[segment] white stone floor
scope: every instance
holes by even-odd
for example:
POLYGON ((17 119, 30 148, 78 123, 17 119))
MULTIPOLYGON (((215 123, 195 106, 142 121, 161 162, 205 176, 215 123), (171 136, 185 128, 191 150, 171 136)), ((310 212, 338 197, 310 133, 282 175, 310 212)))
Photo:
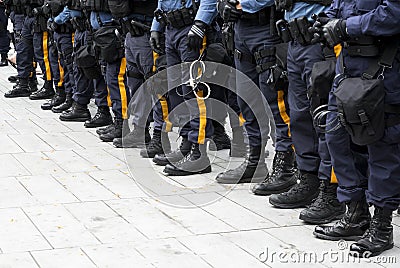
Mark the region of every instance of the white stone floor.
MULTIPOLYGON (((31 101, 27 98, 5 99, 2 94, 12 87, 6 78, 16 72, 9 66, 0 70, 0 267, 215 267, 281 267, 285 266, 308 267, 338 267, 349 264, 353 267, 399 267, 400 257, 400 216, 394 217, 396 247, 385 253, 381 259, 360 260, 347 257, 346 245, 315 239, 312 234, 313 226, 303 224, 298 218, 299 210, 280 210, 272 208, 265 197, 258 197, 249 193, 250 184, 233 187, 222 186, 214 183, 214 176, 225 167, 229 158, 227 151, 218 152, 214 160, 212 174, 169 179, 160 175, 161 168, 153 168, 138 156, 138 150, 124 151, 109 144, 100 142, 94 130, 84 128, 82 123, 65 123, 58 120, 58 116, 49 111, 42 111, 39 106, 44 101, 31 101), (173 182, 174 187, 149 195, 135 181, 151 181, 155 185, 160 179, 164 182, 173 182), (125 160, 129 160, 129 166, 139 178, 133 179, 125 160), (193 208, 183 208, 169 205, 164 202, 182 206, 188 205, 193 208), (198 205, 212 201, 209 205, 198 205)), ((238 164, 242 159, 235 159, 233 165, 238 164)))

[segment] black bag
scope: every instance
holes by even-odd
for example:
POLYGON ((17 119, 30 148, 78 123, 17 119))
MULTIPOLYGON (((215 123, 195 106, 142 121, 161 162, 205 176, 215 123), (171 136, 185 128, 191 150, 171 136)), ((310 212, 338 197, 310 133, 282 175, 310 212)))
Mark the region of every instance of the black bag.
POLYGON ((102 27, 95 32, 93 37, 94 41, 96 54, 100 60, 103 60, 109 63, 112 63, 124 57, 124 49, 123 44, 117 36, 115 32, 119 28, 114 26, 108 26, 106 27, 102 27))
POLYGON ((98 79, 101 75, 100 66, 99 68, 98 62, 95 56, 93 47, 90 45, 86 45, 81 47, 75 52, 75 61, 78 67, 81 68, 85 75, 88 79, 98 79))
POLYGON ((333 92, 336 97, 339 119, 341 123, 346 129, 350 135, 354 143, 358 145, 366 145, 371 144, 381 139, 384 135, 385 123, 385 106, 384 104, 385 92, 382 79, 365 79, 357 77, 358 78, 347 78, 342 80, 334 92, 333 92))
POLYGON ((329 93, 331 90, 333 82, 335 76, 335 72, 336 60, 326 60, 324 61, 314 63, 310 78, 310 87, 308 91, 308 96, 311 102, 311 111, 313 111, 320 106, 328 103, 329 93))
POLYGON ((113 17, 118 18, 123 18, 129 16, 132 12, 132 8, 131 4, 134 2, 131 0, 108 0, 108 6, 113 17))

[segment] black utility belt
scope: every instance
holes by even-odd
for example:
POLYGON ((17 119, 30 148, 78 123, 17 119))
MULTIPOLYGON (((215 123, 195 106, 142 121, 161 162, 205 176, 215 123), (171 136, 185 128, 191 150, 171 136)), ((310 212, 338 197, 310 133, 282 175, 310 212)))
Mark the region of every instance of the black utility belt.
POLYGON ((129 19, 122 22, 122 25, 121 23, 123 33, 125 34, 129 32, 130 33, 132 37, 139 37, 145 35, 145 33, 149 33, 151 29, 151 26, 152 22, 150 21, 145 21, 133 19, 129 19))
POLYGON ((295 41, 304 46, 311 44, 312 36, 308 30, 312 25, 306 17, 300 17, 288 22, 284 19, 280 20, 276 23, 278 34, 284 42, 295 41))
POLYGON ((270 22, 271 14, 271 7, 267 7, 255 13, 251 13, 243 12, 242 17, 241 15, 240 19, 246 22, 254 24, 263 25, 267 24, 270 22))
POLYGON ((56 29, 55 30, 56 33, 63 34, 67 34, 72 33, 74 32, 74 28, 71 23, 67 23, 65 24, 57 25, 56 29))
POLYGON ((188 8, 184 7, 177 10, 166 12, 165 12, 161 10, 160 9, 156 10, 155 15, 157 21, 161 23, 167 24, 173 27, 178 29, 193 24, 197 11, 192 7, 188 8))
POLYGON ((349 56, 373 57, 379 56, 380 52, 380 39, 379 41, 376 37, 368 36, 362 36, 360 37, 354 38, 345 42, 344 42, 343 46, 344 48, 347 52, 349 56))

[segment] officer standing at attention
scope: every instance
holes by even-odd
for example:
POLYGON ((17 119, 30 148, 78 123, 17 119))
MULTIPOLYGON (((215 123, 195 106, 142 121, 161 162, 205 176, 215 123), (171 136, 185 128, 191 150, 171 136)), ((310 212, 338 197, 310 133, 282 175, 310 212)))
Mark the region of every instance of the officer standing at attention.
POLYGON ((277 208, 296 208, 310 206, 300 213, 300 219, 313 223, 323 223, 342 217, 345 207, 336 200, 336 189, 337 185, 330 161, 330 155, 323 135, 316 132, 311 114, 311 101, 307 95, 310 88, 310 77, 315 63, 325 61, 329 54, 333 54, 333 48, 329 52, 324 50, 321 44, 311 44, 311 35, 308 30, 314 20, 310 17, 314 14, 318 14, 327 11, 332 0, 306 0, 302 1, 276 0, 277 9, 285 10, 285 28, 290 32, 291 40, 288 45, 287 67, 289 84, 290 128, 295 149, 298 172, 297 176, 298 182, 287 192, 271 195, 269 202, 277 208))
POLYGON ((10 42, 8 35, 7 27, 8 23, 8 19, 5 13, 5 5, 2 0, 0 0, 0 58, 0 67, 9 65, 8 64, 7 55, 10 48, 9 46, 10 42))
MULTIPOLYGON (((165 1, 159 0, 157 13, 161 14, 162 19, 154 20, 151 29, 150 43, 154 51, 158 51, 162 50, 162 39, 165 28, 165 42, 167 62, 167 66, 170 67, 185 62, 191 62, 198 59, 207 42, 211 42, 216 32, 213 22, 217 14, 216 5, 216 0, 204 0, 197 2, 190 0, 177 0, 165 1)), ((181 131, 182 143, 178 150, 165 155, 156 155, 153 161, 159 164, 166 164, 164 172, 170 175, 187 175, 199 173, 207 173, 211 172, 211 166, 206 150, 206 139, 211 137, 213 133, 212 121, 206 118, 208 108, 204 99, 196 97, 192 88, 186 85, 182 85, 181 90, 184 97, 174 94, 175 90, 171 90, 168 97, 171 104, 171 110, 184 100, 189 110, 190 116, 190 121, 181 131)), ((203 90, 199 90, 197 94, 201 97, 207 95, 203 90)))
POLYGON ((326 137, 334 168, 339 180, 338 199, 348 205, 348 210, 344 217, 332 226, 317 226, 314 233, 318 238, 333 240, 345 239, 358 241, 350 246, 350 254, 361 257, 377 255, 393 247, 393 238, 392 213, 400 205, 400 63, 400 2, 392 0, 334 0, 327 15, 332 19, 326 19, 325 23, 314 23, 314 30, 318 36, 322 36, 329 45, 333 46, 340 43, 344 47, 336 67, 336 76, 329 100, 329 108, 332 112, 328 114, 327 125, 341 123, 346 125, 328 132, 326 137), (354 157, 350 151, 350 141, 368 146, 368 187, 366 191, 358 184, 364 179, 356 170, 354 157), (352 101, 366 89, 370 90, 371 100, 366 96, 362 96, 362 109, 353 107, 352 101), (374 214, 371 221, 367 203, 374 205, 374 214), (356 120, 363 120, 355 125, 356 120), (351 116, 355 109, 355 117, 351 116), (342 95, 343 91, 349 95, 342 95))
MULTIPOLYGON (((271 109, 276 125, 276 151, 272 175, 268 176, 268 171, 265 161, 265 149, 268 133, 261 133, 260 123, 256 119, 254 110, 259 103, 259 99, 255 93, 249 90, 247 82, 236 80, 238 95, 254 96, 251 103, 246 103, 238 97, 238 104, 245 120, 244 124, 249 140, 249 152, 244 162, 237 168, 219 174, 216 179, 219 183, 242 183, 254 181, 260 182, 267 178, 265 184, 258 186, 258 191, 264 194, 280 193, 291 188, 296 181, 294 174, 294 155, 289 127, 289 109, 287 101, 287 95, 282 88, 276 88, 268 83, 271 76, 271 68, 276 64, 275 45, 280 44, 280 39, 275 30, 275 23, 279 18, 272 0, 256 1, 251 0, 233 1, 219 0, 218 5, 218 11, 225 22, 235 22, 234 34, 235 46, 234 56, 236 68, 250 78, 260 89, 271 109)), ((267 129, 268 125, 263 127, 267 129)))

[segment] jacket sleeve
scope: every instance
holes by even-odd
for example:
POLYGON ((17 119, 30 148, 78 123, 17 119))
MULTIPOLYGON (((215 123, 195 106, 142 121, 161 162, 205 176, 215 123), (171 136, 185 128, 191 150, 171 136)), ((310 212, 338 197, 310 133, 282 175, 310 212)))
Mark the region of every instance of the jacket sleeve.
POLYGON ((240 0, 240 3, 244 12, 253 13, 255 13, 259 11, 265 7, 274 5, 274 0, 240 0))
POLYGON ((339 9, 339 1, 337 0, 333 0, 329 8, 326 12, 326 15, 330 18, 337 18, 339 9))
MULTIPOLYGON (((217 15, 216 5, 217 1, 215 0, 201 0, 198 9, 195 19, 196 20, 201 21, 207 24, 208 25, 210 25, 213 20, 217 15)), ((197 3, 196 3, 197 5, 199 4, 197 3)))
POLYGON ((350 36, 359 36, 363 35, 382 36, 391 36, 395 35, 400 34, 400 0, 384 0, 379 6, 365 14, 348 18, 346 22, 347 31, 350 36))

